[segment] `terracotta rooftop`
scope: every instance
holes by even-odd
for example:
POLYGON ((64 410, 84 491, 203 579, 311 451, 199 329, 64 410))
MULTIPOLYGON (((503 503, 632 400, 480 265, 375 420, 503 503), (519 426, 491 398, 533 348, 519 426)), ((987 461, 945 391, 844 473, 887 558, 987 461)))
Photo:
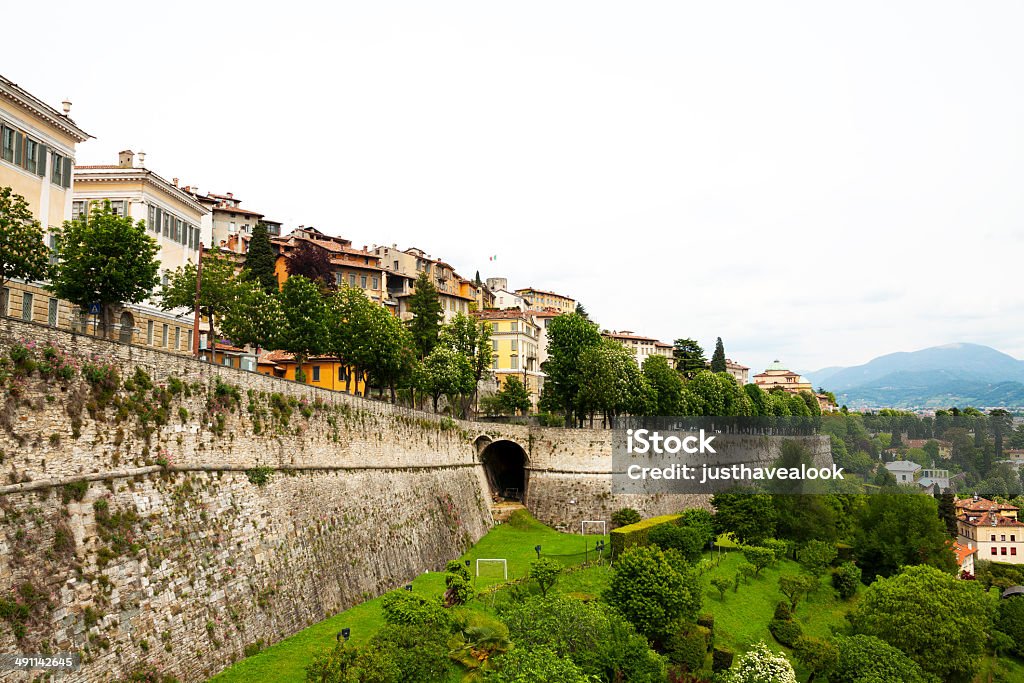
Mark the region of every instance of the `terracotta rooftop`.
POLYGON ((576 301, 569 296, 560 294, 554 292, 537 289, 530 287, 520 288, 515 290, 515 293, 520 294, 528 292, 553 296, 574 301, 576 301))
POLYGON ((1024 522, 999 514, 992 514, 989 512, 964 514, 959 515, 958 519, 968 525, 980 527, 991 527, 995 528, 1004 527, 1024 527, 1024 522))
POLYGON ((994 509, 1001 511, 1019 511, 1018 507, 1011 505, 994 501, 979 497, 978 498, 971 497, 955 501, 955 509, 973 512, 987 512, 994 509))
POLYGON ((978 547, 968 547, 963 545, 958 542, 952 542, 951 547, 957 557, 958 565, 962 565, 968 557, 978 552, 978 547))

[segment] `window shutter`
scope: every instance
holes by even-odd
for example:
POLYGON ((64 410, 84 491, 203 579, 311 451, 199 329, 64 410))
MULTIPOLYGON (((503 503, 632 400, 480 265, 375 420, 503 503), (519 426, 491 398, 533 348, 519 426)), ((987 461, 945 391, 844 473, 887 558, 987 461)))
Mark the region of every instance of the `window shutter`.
POLYGON ((41 143, 37 145, 37 160, 36 173, 41 177, 46 178, 48 151, 47 145, 41 143))
POLYGON ((71 186, 73 171, 73 159, 69 157, 64 157, 63 162, 63 169, 62 186, 69 189, 71 186))
POLYGON ((20 167, 22 164, 22 158, 24 142, 24 137, 20 132, 16 131, 14 133, 15 140, 14 163, 20 167))

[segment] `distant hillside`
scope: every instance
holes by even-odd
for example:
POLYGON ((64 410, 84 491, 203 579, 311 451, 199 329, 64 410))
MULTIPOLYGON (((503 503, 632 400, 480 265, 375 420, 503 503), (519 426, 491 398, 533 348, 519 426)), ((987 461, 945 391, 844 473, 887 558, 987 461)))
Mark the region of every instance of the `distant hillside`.
POLYGON ((929 348, 913 352, 899 352, 878 357, 863 365, 846 368, 827 368, 807 375, 815 387, 822 386, 836 394, 839 401, 853 407, 937 408, 958 405, 1024 407, 1024 362, 987 346, 962 343, 929 348))

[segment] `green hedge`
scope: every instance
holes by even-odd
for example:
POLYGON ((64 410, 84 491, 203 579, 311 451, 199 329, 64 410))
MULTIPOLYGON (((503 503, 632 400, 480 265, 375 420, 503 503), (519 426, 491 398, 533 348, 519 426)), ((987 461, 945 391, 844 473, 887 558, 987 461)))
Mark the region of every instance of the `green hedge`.
POLYGON ((681 518, 680 514, 654 517, 610 531, 611 547, 614 558, 629 548, 648 544, 647 536, 651 529, 663 524, 674 523, 681 518))

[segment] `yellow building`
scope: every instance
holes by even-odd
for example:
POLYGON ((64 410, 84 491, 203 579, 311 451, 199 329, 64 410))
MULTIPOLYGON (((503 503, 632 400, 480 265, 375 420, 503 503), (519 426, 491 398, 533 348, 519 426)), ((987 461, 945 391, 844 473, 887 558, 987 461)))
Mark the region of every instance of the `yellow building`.
POLYGON ((524 298, 529 302, 529 306, 534 309, 554 309, 562 313, 571 313, 575 311, 577 302, 570 297, 551 292, 529 287, 515 290, 515 294, 524 298))
POLYGON ((539 356, 539 343, 541 331, 533 315, 527 312, 514 309, 477 311, 473 313, 474 317, 490 324, 493 351, 492 370, 500 388, 508 377, 517 376, 531 392, 531 402, 535 408, 542 388, 545 374, 540 371, 539 356))
MULTIPOLYGON (((367 388, 362 380, 357 381, 350 369, 334 356, 313 356, 302 364, 306 384, 332 390, 352 393, 353 389, 359 394, 363 394, 367 388)), ((282 351, 271 351, 260 355, 257 362, 257 371, 263 374, 295 381, 298 364, 292 354, 282 351)))
POLYGON ((780 388, 791 393, 798 393, 802 391, 808 391, 813 393, 812 384, 802 376, 789 370, 776 359, 763 373, 759 373, 754 376, 754 383, 761 387, 765 392, 776 388, 780 388))

